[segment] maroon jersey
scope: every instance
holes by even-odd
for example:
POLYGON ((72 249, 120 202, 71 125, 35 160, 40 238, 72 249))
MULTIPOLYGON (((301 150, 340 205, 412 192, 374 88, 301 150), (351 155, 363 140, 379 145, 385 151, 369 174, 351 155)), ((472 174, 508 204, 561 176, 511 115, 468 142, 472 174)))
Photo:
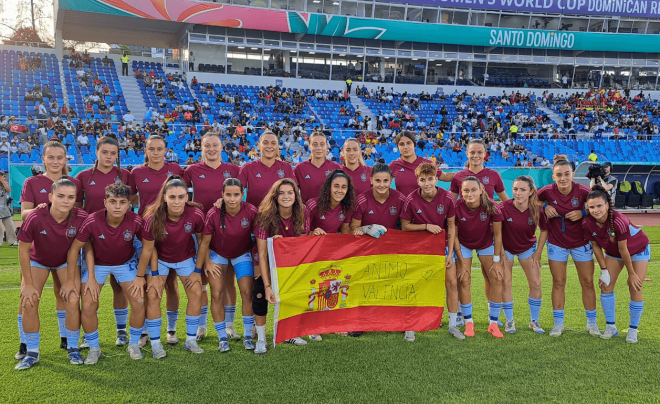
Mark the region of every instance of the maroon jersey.
POLYGON ((610 226, 609 219, 601 228, 593 217, 587 216, 582 222, 583 233, 585 238, 590 241, 595 241, 600 247, 604 249, 606 254, 613 257, 622 258, 618 248, 618 241, 627 240, 627 248, 631 256, 636 254, 643 253, 649 243, 649 237, 640 229, 632 224, 628 218, 617 211, 613 211, 614 229, 614 241, 610 241, 610 226))
POLYGON ((361 220, 361 226, 365 226, 375 224, 381 225, 389 229, 397 229, 397 222, 403 210, 406 199, 402 193, 394 189, 390 189, 388 199, 382 204, 375 199, 373 190, 369 190, 360 195, 356 199, 356 207, 351 217, 357 220, 361 220))
MULTIPOLYGON (((455 216, 455 204, 453 196, 447 191, 441 188, 436 188, 438 192, 432 201, 427 201, 421 194, 420 189, 412 192, 407 198, 400 218, 415 224, 431 224, 438 225, 447 231, 447 219, 451 218, 455 216)), ((445 231, 445 237, 449 236, 445 231)))
POLYGON ((233 164, 223 163, 215 170, 203 162, 191 165, 187 167, 184 173, 183 178, 188 185, 193 188, 193 201, 202 204, 204 214, 206 214, 217 200, 222 197, 222 185, 227 178, 238 178, 239 172, 239 167, 233 164))
POLYGON ((136 214, 130 211, 126 212, 125 216, 120 225, 115 228, 110 226, 106 219, 106 209, 91 214, 83 223, 81 229, 77 234, 76 239, 82 242, 88 242, 91 238, 94 250, 95 264, 105 266, 113 266, 122 265, 129 261, 135 254, 135 250, 133 246, 133 241, 135 237, 141 240, 143 231, 143 220, 136 214))
POLYGON ((84 210, 88 213, 93 213, 104 209, 105 189, 108 185, 120 182, 128 185, 129 179, 129 171, 125 169, 121 169, 121 178, 118 174, 117 169, 113 167, 106 175, 97 169, 89 169, 79 172, 76 177, 81 183, 84 196, 84 210))
POLYGON ((183 179, 183 169, 176 163, 164 163, 163 167, 159 170, 155 170, 145 165, 134 168, 130 173, 129 184, 132 194, 139 194, 139 209, 138 214, 142 216, 147 207, 155 202, 157 195, 166 179, 172 175, 180 175, 183 179))
POLYGON ((20 241, 27 243, 32 243, 30 251, 30 260, 35 261, 40 264, 49 267, 57 267, 67 262, 67 253, 76 236, 81 229, 83 222, 87 219, 88 215, 84 210, 74 207, 72 210, 70 218, 58 224, 50 213, 50 207, 38 209, 31 212, 23 223, 17 236, 20 241))
MULTIPOLYGON (((200 208, 187 205, 184 208, 184 212, 178 221, 173 221, 167 218, 165 228, 166 234, 163 241, 155 243, 155 247, 158 254, 158 259, 168 263, 180 263, 196 255, 195 241, 193 235, 201 233, 204 227, 204 215, 200 208)), ((154 241, 154 236, 151 229, 153 216, 149 214, 144 221, 144 228, 142 233, 144 240, 154 241)))
MULTIPOLYGON (((529 208, 522 212, 516 208, 513 200, 508 200, 500 203, 499 208, 503 218, 502 225, 502 240, 504 250, 514 255, 528 251, 537 241, 535 233, 536 231, 536 226, 531 216, 529 208)), ((548 230, 548 222, 543 210, 539 208, 540 212, 539 221, 539 228, 542 230, 548 230)))
MULTIPOLYGON (((415 190, 419 188, 415 171, 420 164, 425 163, 433 163, 432 161, 418 156, 413 163, 409 163, 400 158, 390 163, 389 166, 395 179, 395 188, 406 196, 415 190)), ((437 177, 439 178, 442 174, 442 170, 438 168, 437 177)))
MULTIPOLYGON (((51 192, 53 181, 44 175, 40 173, 39 175, 30 177, 25 180, 21 193, 20 202, 32 202, 36 208, 36 206, 42 203, 50 203, 48 196, 51 192)), ((77 193, 76 202, 82 202, 83 198, 83 192, 81 184, 79 180, 73 177, 66 177, 76 185, 77 193)))
POLYGON ((254 230, 257 213, 257 209, 252 205, 246 202, 241 202, 240 210, 237 215, 232 216, 225 212, 224 223, 224 228, 222 224, 221 210, 214 207, 207 213, 203 231, 203 235, 212 235, 210 249, 225 258, 230 259, 238 257, 251 250, 253 245, 251 234, 254 230))
POLYGON ((355 196, 357 196, 366 191, 371 189, 372 185, 370 179, 372 170, 371 167, 360 165, 359 164, 357 170, 349 170, 347 166, 342 166, 342 170, 350 176, 352 180, 354 188, 355 196))
POLYGON ((541 188, 538 192, 539 201, 546 201, 549 205, 553 207, 562 218, 559 217, 548 219, 548 241, 557 246, 568 249, 578 248, 587 244, 582 231, 582 220, 574 221, 564 219, 567 213, 577 210, 584 210, 587 196, 591 189, 584 185, 573 182, 571 192, 567 195, 563 195, 559 190, 556 184, 547 185, 541 188), (564 231, 561 230, 564 225, 564 231))
POLYGON ((320 228, 329 234, 331 234, 339 232, 341 227, 344 223, 350 224, 351 218, 351 212, 345 212, 340 204, 333 209, 328 210, 323 214, 319 214, 318 209, 318 197, 309 200, 306 205, 310 215, 311 221, 311 230, 315 230, 316 228, 320 228))
POLYGON ((293 171, 296 177, 297 182, 300 188, 302 198, 304 203, 315 197, 319 196, 322 185, 328 175, 334 170, 343 168, 337 163, 326 159, 322 165, 318 168, 312 164, 310 160, 302 162, 296 165, 293 171))
MULTIPOLYGON (((289 219, 280 218, 280 225, 279 223, 280 233, 278 233, 284 237, 295 237, 293 215, 289 219)), ((264 240, 269 238, 273 236, 268 229, 264 228, 257 224, 254 229, 255 237, 264 240)), ((310 217, 309 212, 306 207, 303 207, 304 211, 305 222, 303 231, 300 235, 302 236, 307 235, 310 231, 310 217)))
POLYGON ((450 186, 450 191, 458 194, 462 196, 461 185, 462 182, 466 177, 471 176, 477 177, 483 185, 489 198, 493 199, 495 192, 503 192, 505 189, 501 176, 497 171, 486 168, 477 173, 475 173, 466 168, 466 169, 456 172, 452 179, 450 186))
POLYGON ((455 203, 456 211, 456 217, 455 222, 457 227, 459 243, 465 247, 471 249, 484 249, 493 245, 494 235, 492 222, 500 222, 504 219, 499 211, 494 215, 489 215, 481 205, 473 211, 466 204, 462 198, 455 203))
POLYGON ((258 208, 260 204, 274 183, 283 178, 289 178, 297 182, 295 177, 294 172, 289 163, 278 160, 277 159, 271 167, 266 166, 260 159, 246 164, 239 170, 238 178, 242 183, 243 187, 247 189, 246 202, 247 202, 258 208))

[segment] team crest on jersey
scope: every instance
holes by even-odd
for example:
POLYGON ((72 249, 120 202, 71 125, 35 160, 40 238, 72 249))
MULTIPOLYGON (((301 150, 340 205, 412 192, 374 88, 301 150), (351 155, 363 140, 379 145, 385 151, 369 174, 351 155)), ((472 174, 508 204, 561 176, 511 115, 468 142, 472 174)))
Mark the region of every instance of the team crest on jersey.
POLYGON ((390 209, 390 215, 394 215, 393 216, 397 214, 397 208, 395 206, 391 206, 390 209))
POLYGON ((571 203, 572 207, 577 208, 579 205, 579 201, 577 197, 573 197, 571 200, 571 203))
POLYGON ((481 222, 486 221, 487 217, 487 213, 485 212, 481 212, 480 215, 480 220, 483 221, 481 222))
POLYGON ((339 221, 343 222, 345 219, 345 215, 343 211, 339 213, 338 217, 339 221))
POLYGON ((125 230, 123 234, 123 237, 124 241, 132 241, 133 239, 133 232, 129 230, 125 230))
POLYGON ((76 236, 77 235, 77 231, 76 227, 72 226, 68 228, 66 233, 67 237, 72 238, 76 236))
POLYGON ((229 179, 231 176, 231 175, 229 171, 224 171, 223 175, 225 179, 229 179))
POLYGON ((489 178, 488 176, 484 176, 482 180, 482 182, 484 185, 488 185, 489 183, 489 178))
POLYGON ((278 169, 277 171, 277 175, 279 179, 283 179, 285 175, 284 170, 282 169, 278 169))
POLYGON ((186 233, 190 233, 191 232, 193 227, 192 223, 188 222, 184 224, 184 230, 186 233))
POLYGON ((120 177, 116 177, 114 180, 114 183, 117 184, 121 183, 123 182, 121 178, 120 177))
POLYGON ((168 178, 174 174, 172 172, 168 170, 166 174, 167 174, 166 177, 168 178))
POLYGON ((326 177, 331 173, 331 170, 327 170, 325 173, 326 177))
POLYGON ((364 173, 363 172, 360 176, 360 178, 362 182, 366 182, 367 180, 367 175, 364 173))
POLYGON ((445 210, 445 207, 441 204, 440 203, 437 207, 437 213, 440 215, 444 214, 445 210))
POLYGON ((308 307, 304 310, 309 311, 322 311, 331 310, 337 307, 342 308, 347 307, 346 300, 348 296, 348 292, 349 288, 348 283, 351 278, 351 274, 342 274, 343 270, 340 266, 331 265, 330 267, 324 268, 319 271, 318 276, 319 280, 314 279, 310 280, 311 293, 308 297, 308 307))
POLYGON ((528 225, 534 225, 534 222, 531 216, 530 218, 529 216, 528 221, 528 225))
POLYGON ((241 220, 241 226, 242 228, 247 229, 249 225, 249 222, 247 218, 243 217, 241 220))

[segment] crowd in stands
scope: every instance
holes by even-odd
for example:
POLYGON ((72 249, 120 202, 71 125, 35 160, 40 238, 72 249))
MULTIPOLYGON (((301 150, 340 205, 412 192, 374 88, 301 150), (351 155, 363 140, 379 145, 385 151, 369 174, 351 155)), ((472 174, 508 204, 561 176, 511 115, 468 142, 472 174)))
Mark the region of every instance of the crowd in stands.
POLYGON ((21 54, 18 59, 17 66, 16 66, 18 70, 27 71, 33 71, 39 69, 43 67, 43 63, 41 59, 37 54, 32 57, 26 57, 21 54))

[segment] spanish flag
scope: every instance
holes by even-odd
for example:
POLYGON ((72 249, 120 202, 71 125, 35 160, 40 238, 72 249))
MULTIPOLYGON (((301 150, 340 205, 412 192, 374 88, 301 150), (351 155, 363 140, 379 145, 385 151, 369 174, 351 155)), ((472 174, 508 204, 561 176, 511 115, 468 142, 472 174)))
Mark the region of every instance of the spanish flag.
POLYGON ((274 323, 274 345, 288 339, 305 335, 357 331, 427 331, 440 327, 445 299, 445 234, 432 235, 426 232, 406 232, 389 230, 380 239, 364 236, 335 234, 289 238, 269 239, 269 257, 273 290, 277 299, 274 323))

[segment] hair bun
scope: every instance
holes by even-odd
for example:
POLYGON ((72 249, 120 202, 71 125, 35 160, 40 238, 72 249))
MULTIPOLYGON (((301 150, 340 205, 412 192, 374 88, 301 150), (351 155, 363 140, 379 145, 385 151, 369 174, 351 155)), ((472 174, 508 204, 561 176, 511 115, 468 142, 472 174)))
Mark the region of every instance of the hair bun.
POLYGON ((562 162, 563 161, 568 162, 568 159, 566 155, 564 154, 559 154, 554 156, 554 163, 562 162))

